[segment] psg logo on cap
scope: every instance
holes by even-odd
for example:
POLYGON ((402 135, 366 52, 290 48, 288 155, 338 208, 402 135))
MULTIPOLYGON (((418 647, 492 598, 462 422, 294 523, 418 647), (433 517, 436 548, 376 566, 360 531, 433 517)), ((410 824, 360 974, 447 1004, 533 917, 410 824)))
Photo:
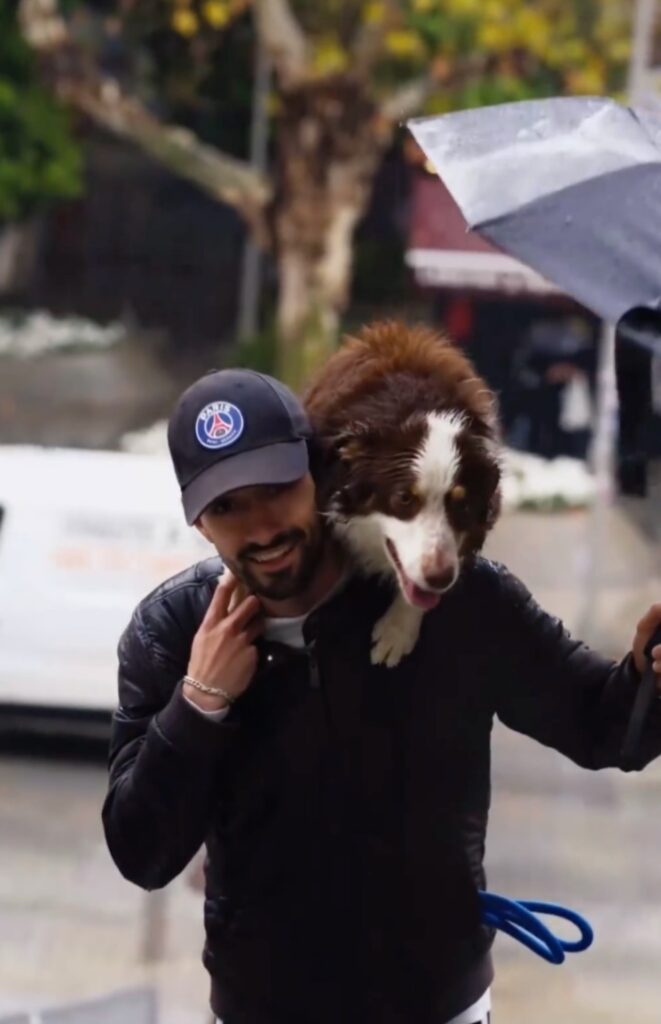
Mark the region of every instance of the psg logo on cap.
POLYGON ((234 405, 228 402, 218 401, 206 405, 198 415, 195 426, 196 437, 199 443, 206 448, 214 450, 230 446, 242 435, 244 427, 244 420, 241 411, 234 405))

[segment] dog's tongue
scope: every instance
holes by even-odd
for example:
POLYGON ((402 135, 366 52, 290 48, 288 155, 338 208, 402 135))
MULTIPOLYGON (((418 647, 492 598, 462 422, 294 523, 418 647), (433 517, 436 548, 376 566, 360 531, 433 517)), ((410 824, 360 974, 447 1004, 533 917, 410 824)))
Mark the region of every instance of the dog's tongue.
POLYGON ((422 589, 402 573, 402 581, 406 596, 410 603, 426 611, 436 607, 440 600, 441 595, 422 589))

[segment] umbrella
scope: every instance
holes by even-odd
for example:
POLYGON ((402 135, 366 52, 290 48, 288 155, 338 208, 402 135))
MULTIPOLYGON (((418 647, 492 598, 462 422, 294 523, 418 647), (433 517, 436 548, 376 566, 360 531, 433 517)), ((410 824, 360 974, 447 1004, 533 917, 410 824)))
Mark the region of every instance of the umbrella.
MULTIPOLYGON (((661 385, 651 357, 661 355, 661 119, 651 111, 623 106, 608 98, 566 97, 506 104, 408 121, 408 127, 456 201, 470 229, 530 267, 618 329, 618 380, 624 432, 621 437, 627 459, 638 460, 661 454, 661 385), (643 389, 657 394, 654 406, 641 407, 640 396, 629 385, 635 370, 643 389), (627 347, 635 347, 641 354, 629 357, 627 347)), ((608 448, 607 434, 613 404, 606 393, 612 353, 604 352, 601 412, 597 432, 600 451, 608 448)), ((606 350, 613 348, 613 337, 607 338, 606 350)))
POLYGON ((514 103, 410 121, 408 127, 453 196, 471 228, 509 254, 527 264, 610 323, 616 324, 633 309, 661 310, 661 119, 649 112, 625 107, 609 99, 572 97, 514 103))
MULTIPOLYGON (((614 360, 615 331, 624 344, 619 347, 621 421, 630 436, 641 436, 641 407, 650 406, 649 399, 623 387, 627 345, 636 346, 651 367, 652 355, 661 356, 661 117, 646 110, 631 108, 605 98, 569 97, 514 103, 409 121, 410 131, 458 204, 470 229, 541 274, 607 322, 600 369, 601 390, 593 453, 598 484, 589 544, 590 564, 583 625, 588 629, 595 601, 604 522, 603 511, 610 480, 615 413, 614 360)), ((627 751, 635 744, 654 688, 645 688, 631 728, 627 751)), ((644 455, 658 454, 658 420, 655 447, 647 443, 644 455)))

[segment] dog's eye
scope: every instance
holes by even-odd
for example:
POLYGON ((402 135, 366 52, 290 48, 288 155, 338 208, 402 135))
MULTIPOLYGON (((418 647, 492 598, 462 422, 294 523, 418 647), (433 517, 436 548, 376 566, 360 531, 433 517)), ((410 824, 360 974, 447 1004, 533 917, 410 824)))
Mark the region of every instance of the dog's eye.
POLYGON ((408 490, 404 490, 397 492, 396 497, 398 504, 404 507, 410 506, 415 500, 415 496, 412 491, 408 490))
POLYGON ((457 485, 451 489, 449 496, 452 502, 458 504, 465 503, 467 496, 466 488, 462 485, 457 485))

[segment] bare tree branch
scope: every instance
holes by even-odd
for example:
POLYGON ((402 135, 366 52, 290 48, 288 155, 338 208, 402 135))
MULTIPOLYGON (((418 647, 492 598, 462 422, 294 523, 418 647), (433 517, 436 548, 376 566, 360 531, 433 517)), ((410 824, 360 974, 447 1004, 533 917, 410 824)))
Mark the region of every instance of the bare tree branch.
POLYGON ((384 0, 382 16, 378 22, 362 23, 356 34, 351 46, 352 58, 352 68, 358 75, 367 75, 384 51, 385 40, 388 31, 400 22, 402 13, 401 4, 396 0, 384 0))
POLYGON ((117 94, 113 83, 108 83, 100 96, 84 84, 62 84, 58 92, 63 100, 85 114, 96 124, 116 135, 132 142, 172 172, 198 186, 215 200, 227 203, 237 210, 249 225, 257 242, 264 245, 268 240, 263 211, 271 197, 270 183, 250 165, 201 142, 188 130, 175 126, 164 124, 154 117, 137 101, 117 94))
POLYGON ((45 0, 21 0, 19 15, 25 37, 39 54, 43 67, 55 93, 61 100, 84 114, 102 128, 133 143, 172 172, 196 185, 217 201, 225 202, 235 208, 248 224, 258 244, 267 245, 269 238, 264 210, 272 197, 270 182, 250 165, 199 141, 194 134, 182 128, 161 123, 137 98, 125 95, 116 81, 100 75, 89 53, 82 52, 69 32, 66 21, 60 17, 56 5, 45 0))
POLYGON ((383 117, 392 122, 398 123, 416 114, 420 113, 424 103, 438 85, 438 82, 431 76, 427 75, 405 83, 396 90, 381 104, 380 112, 383 117))
POLYGON ((257 30, 260 41, 271 58, 282 87, 287 88, 296 84, 304 78, 308 66, 309 52, 309 44, 301 27, 295 17, 287 0, 255 0, 255 13, 257 30))

